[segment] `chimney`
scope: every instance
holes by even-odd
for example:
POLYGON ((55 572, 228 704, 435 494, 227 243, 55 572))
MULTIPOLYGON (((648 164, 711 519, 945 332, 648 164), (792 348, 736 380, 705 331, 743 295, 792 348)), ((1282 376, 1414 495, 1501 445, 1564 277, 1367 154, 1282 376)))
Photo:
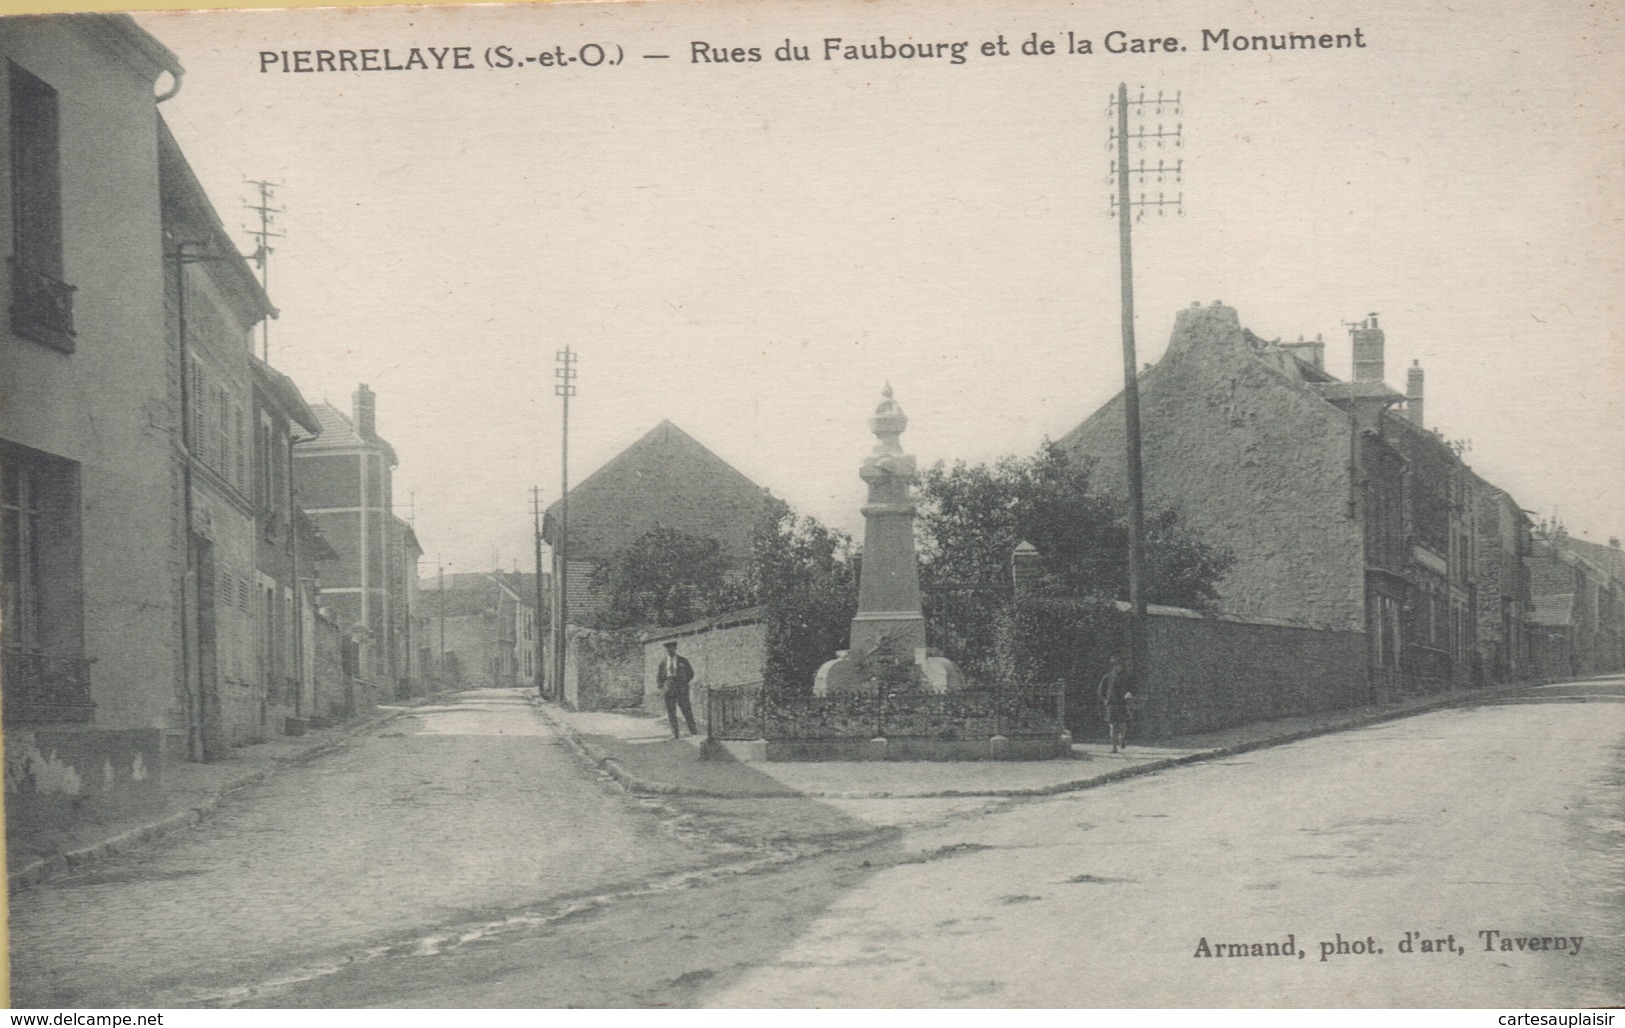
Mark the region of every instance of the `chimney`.
POLYGON ((1616 549, 1621 549, 1621 542, 1618 536, 1609 538, 1609 547, 1616 549))
POLYGON ((1316 371, 1324 371, 1324 356, 1325 344, 1321 335, 1317 334, 1317 339, 1311 342, 1305 341, 1301 334, 1296 342, 1280 344, 1282 348, 1287 350, 1295 356, 1307 361, 1316 371))
POLYGON ((365 383, 359 385, 353 396, 354 418, 358 434, 364 439, 373 440, 377 439, 376 428, 376 402, 375 395, 365 383))
POLYGON ((1382 382, 1384 378, 1384 333, 1378 326, 1378 316, 1374 311, 1363 321, 1351 328, 1354 382, 1382 382))
POLYGON ((1423 411, 1424 407, 1423 393, 1424 381, 1424 373, 1417 360, 1413 360, 1413 366, 1408 370, 1407 385, 1407 399, 1406 412, 1411 422, 1419 427, 1424 427, 1423 411))

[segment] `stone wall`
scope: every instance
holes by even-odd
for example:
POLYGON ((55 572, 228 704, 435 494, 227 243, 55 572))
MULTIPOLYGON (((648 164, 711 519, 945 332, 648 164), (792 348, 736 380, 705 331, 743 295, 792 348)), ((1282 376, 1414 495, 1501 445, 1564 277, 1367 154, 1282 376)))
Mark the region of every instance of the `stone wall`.
POLYGON ((759 610, 739 612, 677 628, 658 631, 645 636, 643 643, 643 700, 645 708, 652 712, 664 714, 664 701, 657 688, 658 669, 665 656, 664 644, 668 641, 679 642, 678 653, 689 660, 696 671, 692 694, 696 716, 703 722, 705 696, 707 689, 734 689, 759 687, 762 683, 766 657, 766 627, 759 610))
MULTIPOLYGON (((1225 728, 1268 719, 1350 708, 1370 702, 1365 681, 1365 635, 1359 632, 1330 630, 1211 617, 1166 608, 1150 617, 1148 635, 1152 667, 1134 734, 1152 738, 1225 728)), ((1105 734, 1098 703, 1073 722, 1081 739, 1105 734)))
POLYGON ((643 700, 643 649, 635 633, 595 631, 571 627, 567 638, 563 701, 566 706, 578 710, 601 710, 637 707, 643 700))

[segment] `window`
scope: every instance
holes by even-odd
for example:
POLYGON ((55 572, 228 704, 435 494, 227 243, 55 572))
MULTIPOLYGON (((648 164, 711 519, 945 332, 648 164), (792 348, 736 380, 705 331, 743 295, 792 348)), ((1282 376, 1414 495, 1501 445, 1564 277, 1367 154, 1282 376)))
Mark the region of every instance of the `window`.
POLYGON ((8 721, 27 723, 89 720, 95 707, 90 700, 89 662, 83 659, 78 465, 22 447, 0 443, 0 600, 5 628, 5 715, 8 721))
POLYGON ((13 247, 11 267, 11 327, 18 335, 66 353, 75 350, 72 305, 73 287, 64 282, 58 98, 54 88, 13 63, 9 72, 13 247))

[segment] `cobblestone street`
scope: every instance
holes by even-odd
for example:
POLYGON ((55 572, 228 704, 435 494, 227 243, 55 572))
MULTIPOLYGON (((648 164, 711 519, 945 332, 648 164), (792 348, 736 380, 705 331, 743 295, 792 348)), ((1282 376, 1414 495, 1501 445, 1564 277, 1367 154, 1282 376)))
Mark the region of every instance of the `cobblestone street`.
POLYGON ((323 757, 239 794, 193 829, 13 896, 11 910, 13 1002, 20 1007, 254 1004, 253 988, 269 981, 295 980, 370 953, 433 949, 438 937, 619 890, 643 888, 679 873, 739 860, 746 854, 685 831, 683 818, 632 798, 582 767, 524 697, 510 689, 460 694, 444 705, 419 707, 323 757))

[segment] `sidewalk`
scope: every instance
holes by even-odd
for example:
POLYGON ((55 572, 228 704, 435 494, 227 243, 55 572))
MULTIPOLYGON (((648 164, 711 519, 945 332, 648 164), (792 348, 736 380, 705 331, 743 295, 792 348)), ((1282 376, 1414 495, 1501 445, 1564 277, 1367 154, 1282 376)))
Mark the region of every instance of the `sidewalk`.
POLYGON ((414 707, 445 700, 442 693, 379 707, 374 715, 296 737, 279 736, 268 741, 234 749, 225 760, 208 763, 183 761, 165 764, 162 773, 162 795, 152 807, 115 818, 84 821, 62 829, 6 840, 6 862, 9 891, 14 893, 67 870, 129 849, 145 841, 193 825, 218 807, 229 794, 266 779, 283 768, 327 753, 351 738, 374 730, 414 707))
POLYGON ((1212 759, 1435 710, 1497 702, 1538 687, 1523 683, 1498 687, 1457 691, 1393 703, 1263 722, 1129 746, 1125 752, 1113 754, 1108 743, 1074 743, 1071 758, 1045 761, 894 761, 738 762, 723 754, 717 759, 701 760, 701 737, 672 741, 666 719, 641 712, 576 712, 534 699, 543 716, 555 724, 587 762, 606 771, 630 792, 724 798, 904 799, 988 796, 1041 796, 1085 789, 1183 764, 1212 759))

